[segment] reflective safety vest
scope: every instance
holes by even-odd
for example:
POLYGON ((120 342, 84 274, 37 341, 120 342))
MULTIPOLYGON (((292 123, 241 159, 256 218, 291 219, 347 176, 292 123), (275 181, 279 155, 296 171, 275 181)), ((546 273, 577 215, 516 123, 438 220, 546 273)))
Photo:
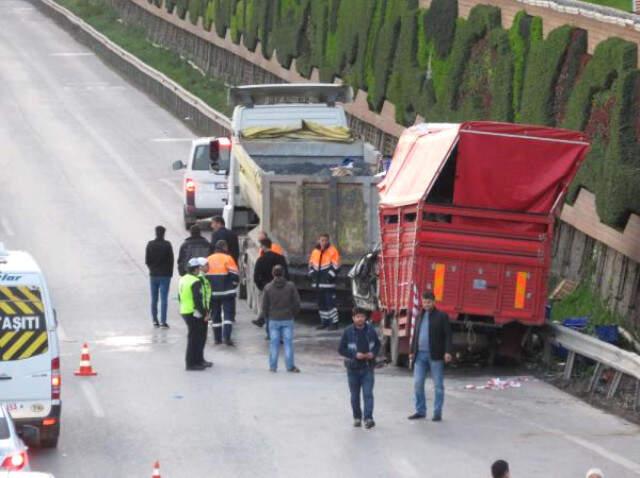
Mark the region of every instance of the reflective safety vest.
POLYGON ((200 273, 198 277, 202 284, 202 298, 205 311, 206 310, 210 310, 211 296, 211 285, 208 279, 204 273, 200 273))
POLYGON ((211 287, 211 295, 215 297, 220 296, 235 296, 237 287, 239 280, 239 275, 238 268, 235 261, 232 256, 220 252, 216 252, 208 257, 208 270, 206 275, 209 280, 211 287))
POLYGON ((193 284, 200 280, 198 277, 191 274, 186 274, 180 278, 179 285, 179 291, 180 313, 182 315, 187 315, 192 314, 195 310, 195 305, 192 288, 193 284))
MULTIPOLYGON (((276 243, 272 243, 270 250, 275 253, 281 255, 285 255, 283 248, 278 244, 276 243)), ((265 254, 261 248, 259 252, 259 257, 261 257, 265 254)))
POLYGON ((333 245, 329 245, 326 249, 322 250, 317 245, 313 250, 309 259, 309 275, 313 287, 324 288, 335 288, 335 282, 340 266, 340 255, 338 251, 333 245))

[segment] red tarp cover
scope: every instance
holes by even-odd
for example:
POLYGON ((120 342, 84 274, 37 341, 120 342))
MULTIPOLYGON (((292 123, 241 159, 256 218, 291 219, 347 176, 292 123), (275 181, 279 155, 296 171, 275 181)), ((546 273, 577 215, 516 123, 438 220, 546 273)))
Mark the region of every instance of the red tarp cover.
POLYGON ((384 207, 397 207, 406 205, 415 204, 421 200, 425 193, 434 183, 438 173, 444 164, 457 140, 460 124, 421 124, 405 130, 399 140, 389 170, 384 179, 378 186, 380 194, 380 205, 384 207))
POLYGON ((454 205, 489 209, 548 214, 566 185, 573 179, 580 161, 585 155, 589 145, 582 133, 545 127, 485 122, 472 122, 461 125, 454 191, 454 205))
POLYGON ((453 204, 459 206, 488 209, 535 213, 549 213, 563 189, 572 179, 589 146, 582 133, 545 127, 491 122, 469 122, 461 124, 424 124, 415 126, 405 131, 399 141, 388 173, 379 186, 381 207, 396 207, 417 203, 428 193, 435 182, 436 177, 457 141, 458 149, 453 204))

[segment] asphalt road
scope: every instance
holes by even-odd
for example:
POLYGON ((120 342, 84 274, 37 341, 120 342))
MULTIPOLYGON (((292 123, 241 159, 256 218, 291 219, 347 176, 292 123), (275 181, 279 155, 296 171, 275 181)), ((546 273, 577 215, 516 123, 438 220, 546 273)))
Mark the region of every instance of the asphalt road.
POLYGON ((29 250, 46 272, 61 323, 63 382, 63 430, 58 450, 32 450, 32 467, 63 477, 150 477, 153 460, 160 459, 162 477, 469 477, 488 476, 488 465, 498 457, 510 461, 514 477, 581 477, 589 466, 601 466, 609 477, 640 476, 640 428, 589 406, 535 379, 522 382, 522 387, 501 391, 466 390, 466 383, 483 384, 488 377, 456 375, 448 379, 444 422, 409 423, 405 418, 412 410, 412 384, 408 373, 384 368, 377 374, 375 430, 352 429, 345 376, 334 350, 337 337, 300 326, 296 342, 301 375, 268 373, 263 333, 248 323, 251 317, 241 302, 236 333, 238 347, 233 350, 207 345, 206 356, 215 362, 214 368, 203 373, 184 372, 185 329, 176 312, 176 280, 171 287, 170 330, 154 330, 150 323, 143 252, 156 224, 168 226, 168 237, 176 248, 185 234, 181 227, 179 177, 170 170, 170 163, 187 155, 190 132, 178 121, 130 85, 31 6, 20 0, 3 0, 0 21, 0 237, 10 247, 29 250), (89 341, 96 378, 74 377, 83 341, 89 341))

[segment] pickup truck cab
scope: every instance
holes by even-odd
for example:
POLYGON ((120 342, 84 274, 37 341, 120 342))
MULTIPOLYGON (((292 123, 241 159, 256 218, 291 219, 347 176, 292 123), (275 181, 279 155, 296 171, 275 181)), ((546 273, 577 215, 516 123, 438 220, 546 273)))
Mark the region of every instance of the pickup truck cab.
POLYGON ((224 207, 228 202, 228 190, 229 152, 231 144, 227 138, 205 138, 193 139, 189 157, 186 163, 180 160, 173 163, 173 170, 184 170, 182 185, 183 191, 183 215, 185 228, 189 229, 199 219, 218 215, 222 215, 224 207), (217 162, 211 163, 211 147, 220 147, 217 162))

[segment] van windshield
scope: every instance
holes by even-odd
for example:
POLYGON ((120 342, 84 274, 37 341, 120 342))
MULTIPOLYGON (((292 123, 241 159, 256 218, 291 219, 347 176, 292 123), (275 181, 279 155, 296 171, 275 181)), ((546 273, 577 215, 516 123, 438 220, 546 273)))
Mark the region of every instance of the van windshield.
MULTIPOLYGON (((195 154, 192 166, 192 169, 198 171, 208 171, 210 168, 209 149, 209 145, 198 145, 195 150, 195 154)), ((218 171, 223 172, 228 171, 229 167, 229 163, 228 154, 226 155, 222 154, 218 162, 218 171)))
POLYGON ((48 337, 44 306, 40 289, 36 286, 0 286, 0 362, 21 360, 44 354, 48 349, 48 337))

